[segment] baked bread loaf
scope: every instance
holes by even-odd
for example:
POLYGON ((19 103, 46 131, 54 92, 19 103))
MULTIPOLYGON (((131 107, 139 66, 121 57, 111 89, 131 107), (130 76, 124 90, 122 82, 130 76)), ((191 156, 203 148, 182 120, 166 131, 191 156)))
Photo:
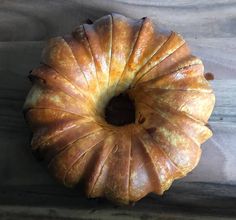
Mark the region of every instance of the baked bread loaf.
POLYGON ((147 18, 136 20, 117 14, 113 14, 102 17, 91 24, 79 25, 69 36, 51 38, 42 52, 42 64, 30 73, 30 78, 33 84, 24 104, 24 115, 33 133, 31 144, 33 150, 38 151, 48 164, 49 169, 56 179, 66 186, 72 187, 80 184, 88 197, 104 197, 115 202, 127 204, 131 201, 137 201, 149 193, 153 192, 160 195, 169 188, 173 181, 184 176, 198 164, 201 153, 200 145, 213 135, 211 131, 206 125, 214 106, 215 98, 212 89, 204 76, 204 69, 201 60, 192 55, 184 39, 175 32, 163 33, 147 18), (112 124, 107 122, 105 112, 106 107, 111 99, 121 94, 126 94, 135 105, 135 121, 128 124, 112 124))

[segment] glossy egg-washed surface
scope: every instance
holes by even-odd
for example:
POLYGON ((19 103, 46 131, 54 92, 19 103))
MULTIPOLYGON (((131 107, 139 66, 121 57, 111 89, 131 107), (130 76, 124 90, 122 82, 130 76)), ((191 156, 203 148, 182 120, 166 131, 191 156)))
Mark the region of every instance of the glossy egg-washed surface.
POLYGON ((161 33, 148 18, 137 20, 116 14, 111 14, 98 19, 92 24, 83 24, 76 28, 71 35, 50 39, 42 52, 42 65, 34 69, 30 75, 33 85, 29 93, 24 106, 25 117, 33 133, 32 148, 40 153, 48 164, 49 170, 60 182, 69 187, 79 185, 83 187, 88 197, 106 197, 110 200, 120 203, 127 203, 138 200, 151 192, 161 194, 170 187, 173 180, 184 176, 198 164, 201 153, 200 145, 213 134, 205 125, 213 109, 215 97, 209 84, 203 75, 204 71, 202 61, 191 54, 183 38, 175 32, 161 33), (124 91, 135 101, 136 117, 135 123, 119 127, 108 124, 104 119, 104 108, 110 99, 124 91))

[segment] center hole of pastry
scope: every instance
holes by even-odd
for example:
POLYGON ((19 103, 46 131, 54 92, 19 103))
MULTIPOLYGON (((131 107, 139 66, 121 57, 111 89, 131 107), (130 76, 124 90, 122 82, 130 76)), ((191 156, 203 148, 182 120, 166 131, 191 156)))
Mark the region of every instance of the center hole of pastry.
POLYGON ((133 102, 126 93, 121 93, 121 94, 112 98, 108 103, 105 109, 105 119, 107 122, 108 123, 113 125, 120 126, 133 123, 135 122, 135 107, 133 102))

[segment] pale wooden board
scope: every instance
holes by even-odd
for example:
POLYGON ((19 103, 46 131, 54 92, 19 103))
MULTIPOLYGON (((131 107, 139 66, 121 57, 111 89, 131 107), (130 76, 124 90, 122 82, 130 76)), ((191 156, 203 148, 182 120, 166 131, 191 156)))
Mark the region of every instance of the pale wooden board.
POLYGON ((172 190, 165 193, 163 197, 159 197, 153 194, 151 194, 135 204, 128 206, 119 206, 112 204, 105 200, 101 199, 87 199, 77 190, 70 190, 58 185, 51 186, 41 185, 27 186, 8 186, 0 188, 0 219, 47 219, 123 219, 138 219, 142 220, 147 219, 151 220, 158 219, 178 219, 176 220, 187 219, 235 219, 236 211, 235 207, 236 199, 235 195, 236 191, 235 187, 222 185, 201 183, 189 184, 191 183, 175 183, 172 190), (7 205, 2 206, 3 200, 7 205))
POLYGON ((86 1, 76 0, 59 0, 55 1, 51 0, 40 0, 36 1, 26 0, 19 0, 7 1, 1 0, 0 11, 1 24, 0 31, 0 41, 21 40, 43 40, 50 36, 54 36, 64 34, 70 32, 78 23, 86 21, 87 17, 93 20, 111 12, 121 13, 130 17, 139 18, 147 16, 153 19, 158 26, 165 28, 172 29, 181 33, 186 37, 199 38, 199 37, 212 38, 228 38, 235 37, 236 33, 235 27, 236 23, 236 0, 218 0, 212 1, 200 0, 194 1, 180 0, 176 1, 170 0, 153 0, 149 1, 143 0, 90 0, 86 1))
POLYGON ((191 1, 182 0, 176 1, 165 0, 157 1, 132 0, 70 1, 30 1, 24 0, 4 1, 0 0, 0 73, 1 77, 0 92, 0 138, 1 142, 0 167, 0 219, 52 219, 57 217, 63 219, 91 219, 189 219, 205 218, 210 219, 236 218, 236 136, 236 5, 236 1, 228 0, 205 1, 201 0, 191 1), (23 120, 21 109, 30 85, 26 77, 31 69, 39 64, 41 51, 47 38, 68 33, 76 26, 88 18, 95 19, 110 12, 117 12, 136 18, 147 16, 152 18, 160 28, 168 28, 180 32, 187 40, 194 54, 202 58, 206 72, 213 72, 216 80, 211 82, 216 94, 216 105, 209 122, 215 135, 202 146, 203 152, 199 165, 189 176, 176 182, 169 192, 162 198, 153 195, 144 199, 133 208, 117 208, 102 200, 87 200, 79 193, 65 189, 57 185, 44 168, 31 154, 29 147, 29 131, 23 120), (32 208, 26 208, 29 204, 32 208))

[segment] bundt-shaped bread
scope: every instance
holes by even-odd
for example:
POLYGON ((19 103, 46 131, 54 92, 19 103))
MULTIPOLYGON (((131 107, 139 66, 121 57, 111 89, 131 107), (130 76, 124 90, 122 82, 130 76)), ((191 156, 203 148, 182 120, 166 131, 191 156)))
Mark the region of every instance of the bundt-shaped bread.
POLYGON ((51 38, 42 52, 42 65, 32 71, 30 77, 33 85, 29 93, 24 106, 24 115, 33 133, 32 143, 32 149, 38 151, 48 163, 48 167, 54 176, 62 183, 67 186, 76 186, 80 182, 88 197, 106 197, 114 202, 125 203, 138 200, 151 192, 161 194, 170 187, 173 180, 184 176, 194 168, 198 163, 201 153, 200 145, 213 134, 205 125, 213 109, 215 97, 209 83, 204 77, 204 71, 202 61, 191 54, 187 45, 183 38, 175 32, 163 33, 155 27, 151 20, 147 18, 136 20, 117 14, 111 14, 98 19, 92 24, 83 24, 78 27, 68 36, 51 38), (107 123, 104 114, 104 109, 111 98, 125 92, 135 104, 135 122, 127 125, 117 126, 107 123))

